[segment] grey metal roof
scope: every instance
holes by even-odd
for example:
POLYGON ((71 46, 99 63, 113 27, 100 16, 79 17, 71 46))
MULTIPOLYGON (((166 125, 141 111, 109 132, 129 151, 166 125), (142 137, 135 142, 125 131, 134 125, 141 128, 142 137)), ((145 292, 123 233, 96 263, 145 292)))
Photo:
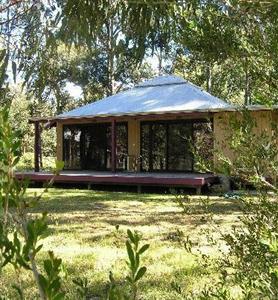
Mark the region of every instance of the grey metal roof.
POLYGON ((177 76, 160 76, 141 83, 130 89, 89 104, 75 109, 57 116, 55 119, 60 119, 103 116, 117 116, 159 113, 198 112, 214 111, 221 109, 227 109, 231 107, 228 103, 218 98, 213 96, 195 85, 177 76))

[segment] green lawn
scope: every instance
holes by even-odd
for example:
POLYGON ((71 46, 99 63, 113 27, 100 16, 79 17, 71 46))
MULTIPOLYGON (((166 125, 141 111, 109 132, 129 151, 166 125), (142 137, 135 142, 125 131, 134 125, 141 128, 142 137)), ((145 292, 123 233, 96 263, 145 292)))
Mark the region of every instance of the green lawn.
MULTIPOLYGON (((77 299, 72 281, 75 277, 87 277, 89 280, 91 296, 104 295, 108 279, 109 271, 113 271, 115 277, 120 283, 124 282, 127 271, 125 261, 126 257, 125 244, 127 229, 136 230, 143 234, 143 242, 150 243, 151 247, 145 255, 143 261, 148 270, 140 286, 141 299, 182 299, 184 294, 192 290, 200 288, 214 276, 213 271, 203 267, 193 254, 187 253, 182 242, 189 236, 193 243, 193 253, 199 249, 204 253, 214 256, 218 254, 208 243, 206 236, 209 229, 209 237, 216 236, 222 231, 228 231, 235 222, 240 212, 238 204, 235 200, 224 199, 219 197, 209 197, 209 211, 213 213, 214 226, 209 225, 200 205, 200 199, 206 201, 207 197, 191 196, 191 210, 190 214, 184 214, 172 195, 141 194, 104 192, 84 190, 60 189, 52 188, 44 195, 38 207, 32 210, 32 215, 45 211, 49 211, 49 236, 45 239, 43 257, 47 250, 53 250, 55 254, 63 259, 64 267, 63 275, 64 287, 68 294, 69 299, 77 299), (176 292, 175 286, 180 287, 182 294, 176 292), (119 224, 119 231, 114 227, 119 224)), ((7 267, 1 275, 0 282, 0 290, 5 291, 10 289, 11 283, 16 277, 13 271, 7 267)), ((23 281, 23 287, 29 287, 33 285, 31 276, 27 273, 22 273, 23 281)), ((28 189, 28 198, 41 189, 28 189)), ((31 298, 34 291, 31 291, 28 297, 31 298)))

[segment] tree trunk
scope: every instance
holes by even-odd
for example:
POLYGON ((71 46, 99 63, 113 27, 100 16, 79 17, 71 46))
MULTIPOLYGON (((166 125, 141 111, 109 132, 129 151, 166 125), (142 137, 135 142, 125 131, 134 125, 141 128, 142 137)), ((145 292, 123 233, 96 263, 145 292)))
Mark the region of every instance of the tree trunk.
MULTIPOLYGON (((114 30, 114 24, 113 17, 110 17, 108 20, 106 25, 107 29, 107 41, 108 59, 107 63, 108 79, 108 94, 109 96, 114 94, 114 38, 113 34, 114 30)), ((112 1, 110 0, 109 2, 109 6, 113 5, 112 4, 112 1)))
POLYGON ((56 100, 56 112, 57 114, 61 114, 63 112, 64 108, 62 104, 62 98, 63 96, 60 91, 59 85, 55 83, 53 83, 54 93, 56 100))
POLYGON ((161 47, 159 48, 158 59, 158 74, 161 75, 162 75, 163 59, 163 51, 161 47))
POLYGON ((207 64, 206 67, 206 88, 207 92, 211 93, 209 92, 211 92, 212 84, 212 66, 211 64, 207 64))
POLYGON ((245 61, 245 80, 244 97, 244 103, 245 105, 249 105, 251 104, 250 93, 250 80, 249 71, 248 60, 246 56, 245 61))

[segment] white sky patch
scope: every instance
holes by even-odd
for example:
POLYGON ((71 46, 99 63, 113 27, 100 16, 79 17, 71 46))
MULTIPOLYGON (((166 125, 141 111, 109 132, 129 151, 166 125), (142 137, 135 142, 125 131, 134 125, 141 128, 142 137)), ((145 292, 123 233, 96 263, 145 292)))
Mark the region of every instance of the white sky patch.
POLYGON ((81 87, 71 82, 67 82, 65 88, 66 90, 72 97, 77 98, 81 98, 83 96, 83 92, 81 87))
POLYGON ((153 55, 153 56, 148 57, 145 59, 147 63, 149 63, 152 67, 153 69, 157 71, 158 69, 158 60, 157 56, 153 55))

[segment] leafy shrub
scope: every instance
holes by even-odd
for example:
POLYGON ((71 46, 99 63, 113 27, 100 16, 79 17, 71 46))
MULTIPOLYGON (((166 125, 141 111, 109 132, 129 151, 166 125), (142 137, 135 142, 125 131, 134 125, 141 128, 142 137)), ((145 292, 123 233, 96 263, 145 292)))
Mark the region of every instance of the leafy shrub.
POLYGON ((254 299, 264 297, 267 299, 278 299, 278 207, 277 196, 270 196, 265 193, 260 193, 256 199, 249 200, 244 198, 245 207, 244 209, 245 213, 241 220, 243 224, 239 227, 234 229, 232 233, 224 236, 224 239, 229 248, 229 252, 224 259, 220 261, 220 266, 229 270, 234 270, 231 276, 235 284, 239 285, 242 289, 243 293, 249 297, 254 299))
POLYGON ((109 275, 110 283, 107 300, 120 300, 125 299, 136 300, 138 297, 138 284, 140 280, 145 274, 148 269, 144 266, 140 265, 141 261, 141 257, 143 253, 147 251, 149 247, 149 244, 146 244, 140 247, 140 242, 142 237, 137 231, 133 232, 127 229, 128 238, 126 242, 126 248, 128 256, 128 261, 126 262, 129 269, 129 273, 126 278, 127 282, 129 286, 129 290, 127 291, 118 287, 115 282, 112 272, 110 272, 110 277, 109 275))
POLYGON ((278 189, 276 179, 278 175, 278 148, 277 139, 278 135, 277 124, 273 124, 271 133, 263 131, 258 135, 256 124, 252 118, 250 112, 244 110, 239 118, 233 118, 229 121, 230 129, 230 134, 227 140, 234 155, 233 160, 220 155, 218 168, 224 173, 237 177, 243 182, 251 184, 256 188, 256 197, 250 197, 248 190, 236 199, 241 201, 243 215, 240 219, 240 226, 234 227, 231 233, 222 234, 222 238, 229 252, 222 251, 222 257, 217 260, 218 274, 220 274, 218 282, 191 296, 187 299, 273 299, 278 299, 278 189), (231 293, 232 287, 238 291, 236 296, 231 293), (272 193, 266 192, 272 189, 272 193))
MULTIPOLYGON (((17 165, 16 166, 16 170, 19 171, 26 171, 33 170, 34 168, 34 153, 30 152, 27 152, 22 155, 21 156, 19 161, 17 165)), ((41 169, 47 171, 54 171, 55 169, 55 157, 47 156, 49 157, 43 156, 42 159, 42 165, 41 169)))
MULTIPOLYGON (((41 195, 27 200, 25 195, 28 184, 25 182, 20 182, 15 179, 13 172, 20 158, 21 147, 20 140, 18 137, 18 133, 13 130, 9 121, 9 109, 4 109, 0 114, 0 203, 2 208, 1 212, 0 235, 0 269, 4 268, 8 264, 12 265, 16 273, 22 268, 31 271, 39 292, 40 298, 44 300, 57 299, 62 299, 64 294, 62 290, 59 272, 60 272, 61 260, 55 258, 52 252, 49 252, 49 258, 43 261, 44 269, 44 273, 40 272, 37 263, 37 255, 43 247, 41 240, 47 235, 47 213, 43 213, 40 217, 32 218, 27 214, 27 208, 35 206, 41 198, 41 195)), ((18 286, 14 284, 21 298, 24 296, 24 291, 18 286)))

